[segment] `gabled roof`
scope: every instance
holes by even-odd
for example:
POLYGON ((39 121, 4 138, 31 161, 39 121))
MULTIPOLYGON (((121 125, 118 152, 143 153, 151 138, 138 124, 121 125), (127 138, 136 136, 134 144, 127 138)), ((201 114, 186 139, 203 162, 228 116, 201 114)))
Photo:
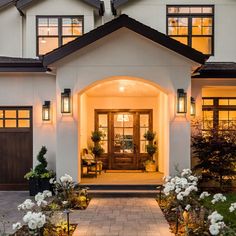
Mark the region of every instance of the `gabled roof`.
POLYGON ((1 0, 0 3, 0 9, 12 4, 12 6, 15 2, 15 0, 1 0))
MULTIPOLYGON (((82 1, 99 10, 99 14, 102 15, 103 15, 104 11, 104 5, 103 1, 97 0, 82 0, 82 1)), ((16 2, 16 6, 19 11, 22 12, 23 9, 29 5, 38 1, 40 0, 17 0, 16 2)))
POLYGON ((124 27, 132 31, 145 37, 150 40, 167 48, 179 54, 196 62, 200 64, 204 64, 208 57, 200 52, 173 39, 160 32, 145 25, 131 18, 126 15, 122 15, 117 18, 79 37, 73 41, 54 50, 43 56, 43 62, 45 66, 49 65, 67 56, 76 51, 81 49, 114 32, 124 27))
POLYGON ((47 68, 43 66, 43 64, 41 60, 39 59, 23 58, 9 57, 0 57, 0 72, 46 72, 47 70, 47 68))
POLYGON ((195 71, 193 76, 191 77, 194 78, 236 78, 236 63, 234 62, 207 62, 195 71))

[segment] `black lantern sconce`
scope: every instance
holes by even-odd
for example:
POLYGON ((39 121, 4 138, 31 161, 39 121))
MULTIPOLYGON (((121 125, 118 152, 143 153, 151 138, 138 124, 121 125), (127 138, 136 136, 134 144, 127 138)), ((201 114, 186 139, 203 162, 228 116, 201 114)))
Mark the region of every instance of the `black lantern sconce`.
POLYGON ((178 89, 177 92, 177 113, 178 113, 182 114, 187 113, 187 93, 183 90, 185 89, 178 89))
POLYGON ((191 108, 190 112, 191 116, 195 116, 196 114, 196 105, 195 100, 192 96, 191 99, 191 108))
POLYGON ((42 107, 42 120, 45 121, 50 121, 50 117, 51 119, 50 114, 50 101, 45 101, 42 107))
POLYGON ((65 92, 61 93, 61 113, 66 114, 71 113, 71 89, 64 89, 64 91, 65 92))

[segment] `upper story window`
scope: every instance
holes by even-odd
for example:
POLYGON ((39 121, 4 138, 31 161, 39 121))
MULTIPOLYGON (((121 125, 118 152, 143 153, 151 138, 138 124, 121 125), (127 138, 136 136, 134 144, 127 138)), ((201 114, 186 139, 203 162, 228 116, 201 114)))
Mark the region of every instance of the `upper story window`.
POLYGON ((213 55, 213 49, 214 39, 213 35, 214 31, 214 6, 167 6, 167 34, 172 38, 179 41, 184 44, 189 46, 207 55, 213 55))
POLYGON ((82 35, 83 33, 83 17, 79 16, 63 16, 59 17, 53 16, 38 16, 37 19, 37 55, 43 55, 69 42, 82 35))

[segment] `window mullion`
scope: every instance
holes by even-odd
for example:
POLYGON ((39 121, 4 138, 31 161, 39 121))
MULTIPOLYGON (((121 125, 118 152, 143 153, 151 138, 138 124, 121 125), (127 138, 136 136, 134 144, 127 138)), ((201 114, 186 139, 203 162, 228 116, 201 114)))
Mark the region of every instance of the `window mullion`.
POLYGON ((62 46, 62 40, 63 42, 62 37, 62 17, 59 17, 58 20, 58 33, 59 47, 62 46))
POLYGON ((192 46, 192 16, 189 16, 188 19, 188 44, 191 48, 192 46))

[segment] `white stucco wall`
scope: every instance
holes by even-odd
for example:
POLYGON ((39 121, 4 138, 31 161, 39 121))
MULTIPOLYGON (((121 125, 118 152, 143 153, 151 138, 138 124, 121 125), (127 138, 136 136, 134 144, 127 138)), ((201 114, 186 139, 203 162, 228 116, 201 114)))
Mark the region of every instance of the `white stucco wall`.
POLYGON ((77 110, 78 106, 77 94, 92 84, 113 76, 128 76, 142 78, 148 82, 160 87, 168 96, 168 117, 170 130, 166 129, 168 136, 168 148, 166 148, 165 158, 169 161, 169 155, 171 159, 170 166, 166 172, 173 172, 175 164, 179 164, 180 168, 189 167, 190 157, 190 144, 189 115, 181 120, 181 128, 179 128, 179 117, 176 117, 175 103, 176 97, 176 92, 178 88, 183 88, 190 93, 191 79, 190 73, 193 62, 167 49, 152 42, 141 36, 126 29, 121 29, 114 33, 79 51, 72 54, 56 63, 52 66, 57 68, 57 97, 59 97, 61 91, 65 88, 71 88, 73 92, 73 98, 75 110, 70 118, 70 124, 63 121, 59 112, 57 116, 58 127, 57 146, 57 166, 61 168, 58 172, 63 173, 69 172, 74 176, 78 175, 78 150, 75 144, 78 140, 77 110), (62 149, 62 144, 65 141, 68 148, 67 154, 68 158, 66 164, 62 164, 65 158, 65 153, 62 149), (73 142, 66 141, 69 135, 73 142))
POLYGON ((22 19, 19 13, 15 7, 10 6, 1 10, 0 11, 0 56, 22 57, 22 19))
POLYGON ((43 145, 47 147, 48 151, 47 155, 47 159, 49 163, 49 168, 56 169, 56 127, 55 123, 56 117, 56 98, 55 79, 53 76, 44 74, 37 73, 33 75, 25 73, 0 73, 0 106, 33 106, 33 164, 35 165, 37 161, 36 157, 40 149, 43 145), (46 123, 42 121, 42 104, 47 100, 51 101, 52 109, 52 116, 53 114, 52 122, 46 123))

